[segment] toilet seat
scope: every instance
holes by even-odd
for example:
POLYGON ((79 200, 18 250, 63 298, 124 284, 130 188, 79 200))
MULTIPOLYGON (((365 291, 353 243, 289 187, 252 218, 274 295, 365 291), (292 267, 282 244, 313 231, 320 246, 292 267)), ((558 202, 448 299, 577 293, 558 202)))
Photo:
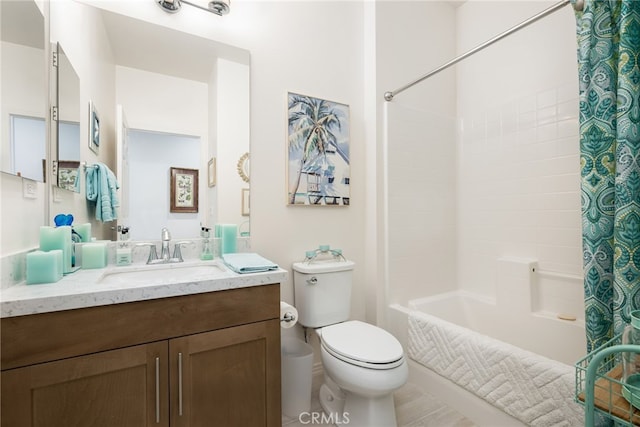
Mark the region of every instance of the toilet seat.
POLYGON ((321 331, 321 339, 322 345, 331 355, 345 362, 369 369, 391 369, 401 365, 404 361, 404 353, 402 347, 396 338, 386 331, 376 326, 355 320, 324 327, 321 331))

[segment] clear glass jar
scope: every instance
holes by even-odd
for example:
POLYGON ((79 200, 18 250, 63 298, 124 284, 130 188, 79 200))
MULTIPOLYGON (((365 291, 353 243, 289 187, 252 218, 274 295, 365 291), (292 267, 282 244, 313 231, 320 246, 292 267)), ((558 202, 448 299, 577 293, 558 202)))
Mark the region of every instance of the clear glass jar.
MULTIPOLYGON (((640 409, 640 353, 632 352, 622 352, 623 363, 622 382, 623 382, 622 393, 624 398, 633 406, 640 409)), ((638 345, 640 349, 640 309, 630 312, 631 320, 630 324, 626 325, 622 337, 622 344, 638 345)))

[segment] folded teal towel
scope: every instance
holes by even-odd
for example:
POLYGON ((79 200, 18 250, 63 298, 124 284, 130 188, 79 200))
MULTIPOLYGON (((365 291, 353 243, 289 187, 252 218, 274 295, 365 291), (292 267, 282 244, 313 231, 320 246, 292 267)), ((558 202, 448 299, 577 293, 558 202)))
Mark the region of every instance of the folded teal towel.
POLYGON ((221 256, 226 265, 234 271, 241 274, 250 273, 269 271, 279 269, 278 265, 270 261, 255 253, 228 253, 221 256))
POLYGON ((96 202, 95 215, 97 220, 104 222, 112 221, 117 219, 117 214, 116 209, 119 205, 117 194, 117 190, 119 189, 119 185, 112 171, 105 165, 101 163, 96 163, 95 165, 86 167, 86 199, 96 202))

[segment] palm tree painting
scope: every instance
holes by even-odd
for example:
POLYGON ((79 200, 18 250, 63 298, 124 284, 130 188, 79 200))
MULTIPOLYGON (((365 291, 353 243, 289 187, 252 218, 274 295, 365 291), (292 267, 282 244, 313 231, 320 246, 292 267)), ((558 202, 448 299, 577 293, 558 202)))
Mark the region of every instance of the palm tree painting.
POLYGON ((349 109, 347 105, 293 93, 288 93, 288 205, 349 205, 350 195, 349 130, 349 109))

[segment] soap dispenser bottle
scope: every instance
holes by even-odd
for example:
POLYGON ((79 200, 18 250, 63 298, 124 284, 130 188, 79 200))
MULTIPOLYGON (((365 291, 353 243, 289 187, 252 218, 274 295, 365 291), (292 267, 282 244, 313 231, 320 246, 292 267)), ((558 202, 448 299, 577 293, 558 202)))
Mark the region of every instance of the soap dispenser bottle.
POLYGON ((120 233, 120 237, 116 251, 116 264, 119 266, 124 266, 132 264, 132 251, 130 247, 128 242, 129 236, 129 227, 122 227, 120 233))
POLYGON ((201 229, 202 245, 201 260, 212 260, 214 257, 213 253, 211 249, 211 243, 209 239, 210 237, 210 228, 206 227, 202 227, 201 229))

